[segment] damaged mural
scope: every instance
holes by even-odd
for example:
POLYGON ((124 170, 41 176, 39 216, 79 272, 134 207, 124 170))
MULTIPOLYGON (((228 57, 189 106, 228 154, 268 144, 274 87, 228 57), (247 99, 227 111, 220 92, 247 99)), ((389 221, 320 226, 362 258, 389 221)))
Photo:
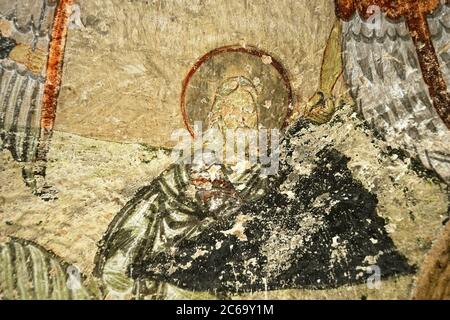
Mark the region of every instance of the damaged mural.
POLYGON ((450 2, 402 0, 236 1, 0 0, 0 298, 5 299, 314 299, 446 299, 450 298, 449 272, 450 243, 448 184, 450 180, 450 2))

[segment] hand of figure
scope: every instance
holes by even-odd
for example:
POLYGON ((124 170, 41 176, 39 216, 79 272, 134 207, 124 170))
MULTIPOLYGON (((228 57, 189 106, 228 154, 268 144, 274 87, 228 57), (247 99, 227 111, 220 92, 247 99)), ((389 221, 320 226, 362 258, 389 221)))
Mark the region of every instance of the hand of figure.
POLYGON ((336 105, 340 105, 341 104, 340 100, 336 100, 335 98, 324 93, 318 90, 313 97, 309 100, 304 109, 304 117, 309 120, 316 124, 323 124, 329 121, 333 115, 336 109, 336 105))

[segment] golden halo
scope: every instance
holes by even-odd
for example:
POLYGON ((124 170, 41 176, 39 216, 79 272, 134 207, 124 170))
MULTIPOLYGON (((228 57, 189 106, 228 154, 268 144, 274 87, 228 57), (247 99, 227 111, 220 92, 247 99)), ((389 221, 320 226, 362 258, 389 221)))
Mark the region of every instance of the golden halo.
POLYGON ((184 123, 190 134, 194 137, 193 122, 198 121, 204 122, 214 99, 214 94, 219 84, 228 78, 243 76, 254 81, 260 90, 257 102, 262 125, 267 128, 282 128, 286 126, 287 120, 292 113, 293 101, 293 92, 287 71, 281 63, 270 54, 253 46, 243 46, 231 45, 217 48, 203 55, 190 69, 183 81, 180 101, 180 105, 184 123))

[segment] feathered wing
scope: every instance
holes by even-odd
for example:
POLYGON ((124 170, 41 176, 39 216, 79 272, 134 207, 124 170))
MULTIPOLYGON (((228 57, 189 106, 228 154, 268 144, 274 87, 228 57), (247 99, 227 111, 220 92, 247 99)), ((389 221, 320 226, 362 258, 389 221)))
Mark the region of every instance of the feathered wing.
MULTIPOLYGON (((428 22, 432 36, 433 43, 436 51, 444 78, 447 84, 448 91, 450 88, 450 2, 447 1, 447 5, 442 5, 434 14, 428 17, 428 22)), ((426 160, 431 168, 435 169, 438 173, 442 172, 441 176, 445 177, 446 181, 450 181, 449 177, 450 173, 450 148, 444 148, 446 149, 430 148, 425 154, 426 160)), ((448 132, 447 130, 447 135, 443 135, 441 144, 448 146, 450 142, 448 132)))
POLYGON ((447 87, 450 88, 450 2, 446 5, 442 5, 436 12, 431 15, 427 19, 436 52, 438 56, 439 62, 441 66, 441 70, 447 83, 447 87))
POLYGON ((45 64, 57 0, 19 0, 15 1, 0 1, 0 17, 9 33, 1 36, 13 39, 17 45, 16 51, 12 51, 10 56, 0 59, 0 150, 5 148, 10 150, 14 159, 20 162, 30 162, 34 160, 40 132, 40 123, 41 103, 45 79, 45 64))
MULTIPOLYGON (((413 157, 418 157, 427 168, 434 169, 446 182, 450 182, 450 133, 436 112, 428 92, 428 88, 423 79, 415 47, 404 21, 394 22, 381 15, 381 28, 373 28, 356 13, 351 20, 343 23, 343 49, 344 73, 352 94, 357 104, 359 111, 375 130, 382 134, 389 143, 404 149, 413 157)), ((435 15, 429 17, 438 31, 432 37, 447 79, 449 79, 449 71, 444 62, 448 60, 448 51, 445 47, 449 40, 449 31, 447 27, 449 12, 449 5, 443 5, 435 15)))
POLYGON ((13 239, 9 242, 0 246, 0 299, 40 300, 59 299, 57 300, 100 298, 98 288, 91 288, 87 289, 83 283, 83 277, 78 273, 74 274, 76 268, 66 263, 54 254, 31 242, 20 239, 13 239))
POLYGON ((48 43, 58 0, 9 0, 0 2, 0 18, 4 19, 13 23, 14 27, 11 31, 13 36, 18 42, 25 43, 30 43, 33 41, 36 43, 42 43, 43 48, 48 43))
POLYGON ((8 59, 4 59, 0 63, 0 148, 6 148, 10 150, 14 159, 20 162, 30 162, 34 160, 40 132, 40 114, 44 80, 41 76, 36 76, 22 67, 8 59))

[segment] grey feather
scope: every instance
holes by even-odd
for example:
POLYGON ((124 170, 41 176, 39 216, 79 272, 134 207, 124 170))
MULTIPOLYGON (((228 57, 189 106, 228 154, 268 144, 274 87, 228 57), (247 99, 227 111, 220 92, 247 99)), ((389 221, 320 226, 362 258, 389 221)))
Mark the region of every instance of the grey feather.
MULTIPOLYGON (((404 149, 413 157, 418 157, 425 166, 436 171, 444 180, 450 183, 450 168, 447 162, 449 156, 437 156, 437 154, 450 155, 450 133, 435 111, 420 69, 415 46, 404 21, 392 22, 382 14, 382 28, 377 32, 371 33, 367 32, 367 23, 357 13, 349 22, 343 22, 343 49, 344 75, 353 97, 362 115, 375 130, 382 134, 388 143, 404 149)), ((450 85, 450 77, 448 65, 449 55, 448 43, 450 39, 448 31, 445 27, 450 11, 450 6, 444 5, 428 18, 433 34, 433 41, 446 80, 450 85)))
POLYGON ((8 59, 4 59, 0 64, 0 149, 5 148, 9 149, 15 160, 21 162, 29 162, 34 160, 36 154, 37 142, 39 138, 40 130, 39 116, 41 109, 41 102, 44 84, 44 79, 31 73, 8 59))

